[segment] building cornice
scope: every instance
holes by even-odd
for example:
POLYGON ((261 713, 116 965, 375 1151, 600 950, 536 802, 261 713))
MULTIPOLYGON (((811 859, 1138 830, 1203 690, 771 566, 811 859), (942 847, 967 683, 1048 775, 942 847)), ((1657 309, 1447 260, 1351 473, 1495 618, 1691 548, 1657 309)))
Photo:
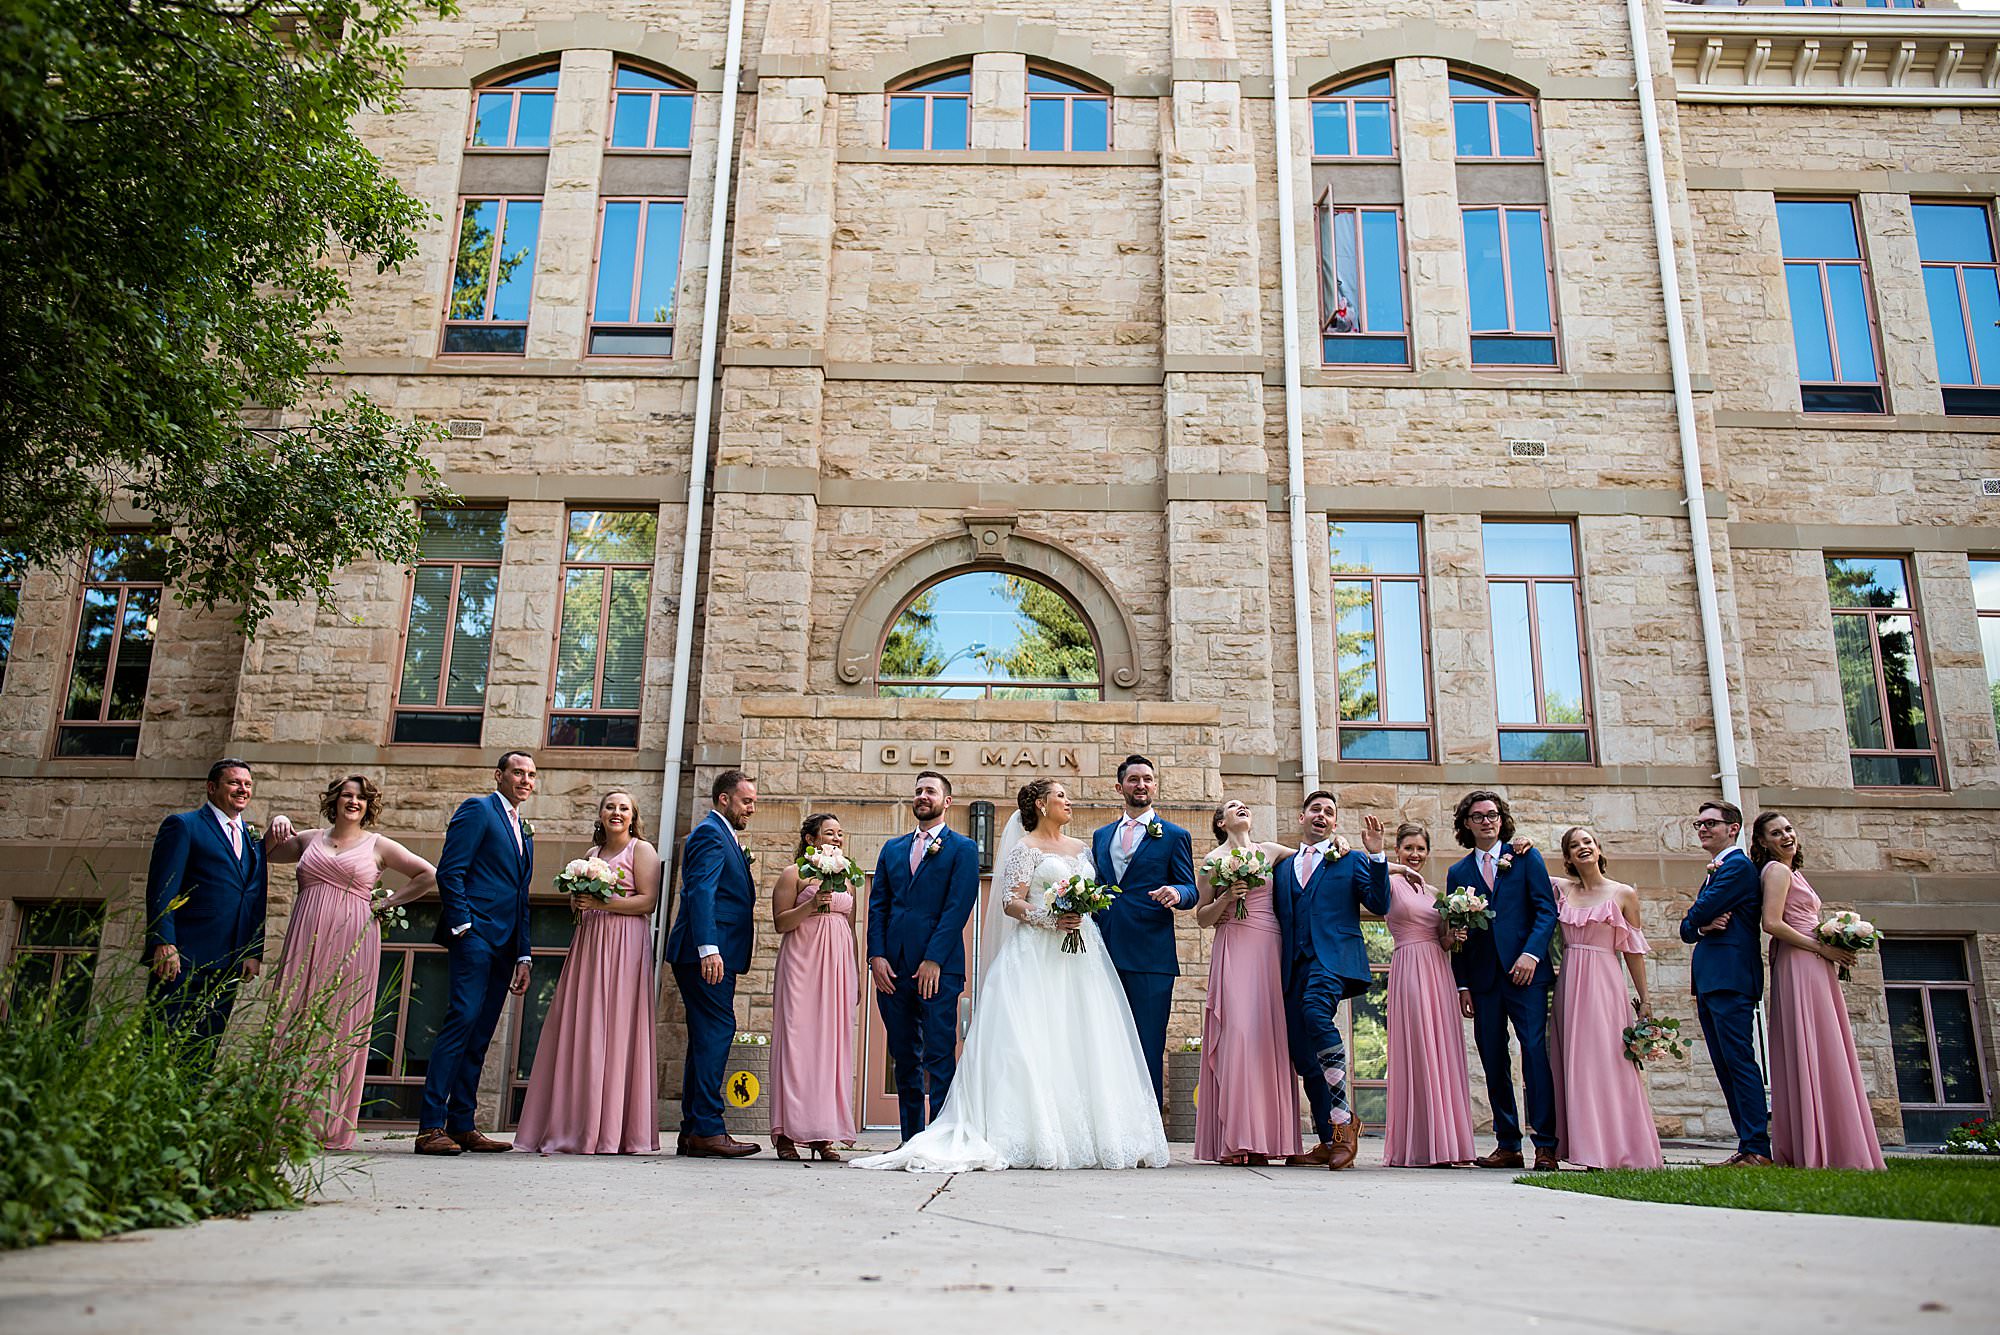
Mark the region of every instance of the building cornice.
POLYGON ((1795 8, 1735 9, 1668 3, 1665 16, 1677 100, 1686 103, 1786 104, 1864 106, 2000 106, 2000 15, 1958 11, 1795 8))

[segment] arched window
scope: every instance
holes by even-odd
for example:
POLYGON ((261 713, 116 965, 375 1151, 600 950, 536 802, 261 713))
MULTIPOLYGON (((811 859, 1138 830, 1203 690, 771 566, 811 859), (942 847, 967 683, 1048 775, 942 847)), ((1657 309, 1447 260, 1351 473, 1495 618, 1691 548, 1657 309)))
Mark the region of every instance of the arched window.
POLYGON ((1051 72, 1031 68, 1027 74, 1028 148, 1032 151, 1103 152, 1110 148, 1110 97, 1108 92, 1051 72))
POLYGON ((969 111, 971 88, 970 65, 943 72, 924 75, 889 93, 887 147, 895 150, 964 151, 969 145, 969 111))
POLYGON ((1448 81, 1452 104, 1456 155, 1459 160, 1478 159, 1536 160, 1540 157, 1540 142, 1534 98, 1485 80, 1454 72, 1448 81))
POLYGON ((559 73, 558 66, 548 65, 502 77, 477 88, 468 145, 474 148, 509 149, 548 149, 559 73))
POLYGON ((694 97, 691 87, 630 65, 619 64, 615 78, 609 147, 620 149, 652 149, 684 152, 690 148, 694 97))
POLYGON ((882 642, 876 676, 880 696, 968 699, 1098 700, 1103 697, 1103 676, 1093 631, 1074 601, 1055 586, 1016 570, 983 569, 948 575, 922 588, 901 607, 882 642))
POLYGON ((1357 158, 1393 160, 1396 156, 1393 78, 1386 70, 1339 81, 1314 94, 1311 100, 1312 126, 1312 153, 1315 158, 1357 158))

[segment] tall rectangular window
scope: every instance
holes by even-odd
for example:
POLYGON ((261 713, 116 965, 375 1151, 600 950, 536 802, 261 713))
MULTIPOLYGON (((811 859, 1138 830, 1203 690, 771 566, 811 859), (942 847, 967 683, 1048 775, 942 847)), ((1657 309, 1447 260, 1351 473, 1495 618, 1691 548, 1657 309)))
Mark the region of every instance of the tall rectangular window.
POLYGON ((1582 616, 1583 596, 1573 528, 1567 523, 1486 522, 1482 529, 1491 623, 1492 657, 1498 707, 1500 759, 1504 762, 1587 765, 1593 758, 1582 616))
POLYGON ((1880 948, 1898 1090, 1907 1139, 1913 1143, 1941 1143, 1959 1123, 1990 1113, 1978 1035, 1980 1020, 1965 942, 1961 939, 1929 939, 1894 936, 1882 941, 1880 948))
POLYGON ((1997 263, 1991 208, 1985 203, 1913 203, 1920 261, 1947 414, 2000 415, 2000 267, 1997 263))
POLYGON ((1850 201, 1818 200, 1779 200, 1777 206, 1782 253, 1801 384, 1802 406, 1805 412, 1882 413, 1885 409, 1866 274, 1854 208, 1850 201))
POLYGON ((504 510, 496 509, 425 510, 419 560, 412 574, 406 631, 392 733, 393 742, 472 746, 480 743, 506 519, 504 510))
POLYGON ((533 198, 472 198, 463 200, 455 262, 443 340, 444 353, 520 355, 524 353, 538 239, 541 200, 533 198))
POLYGON ((589 352, 594 355, 671 356, 674 350, 675 308, 682 246, 684 202, 676 199, 606 199, 603 204, 591 322, 589 352))
POLYGON ((690 148, 694 93, 662 78, 622 64, 616 72, 609 146, 620 149, 654 149, 685 152, 690 148))
POLYGON ((1940 782, 1936 743, 1921 660, 1920 623, 1912 601, 1906 562, 1896 557, 1828 556, 1825 560, 1837 660, 1850 750, 1853 783, 1859 787, 1936 787, 1940 782))
POLYGON ((136 754, 164 590, 164 558, 153 537, 143 534, 115 534, 92 551, 86 570, 66 699, 57 740, 58 756, 129 758, 136 754))
POLYGON ((1334 521, 1331 546, 1339 707, 1339 749, 1342 760, 1429 762, 1433 757, 1429 711, 1429 683, 1421 534, 1417 521, 1334 521))
POLYGON ((577 919, 566 903, 534 902, 529 909, 530 978, 512 1033, 512 1058, 508 1063, 507 1126, 516 1125, 522 1113, 541 1037, 558 982, 573 941, 577 919))
POLYGON ((1463 210, 1463 233, 1470 304, 1472 361, 1476 365, 1556 367, 1558 361, 1554 319, 1554 293, 1543 210, 1539 207, 1478 207, 1463 210))
POLYGON ((1970 564, 1980 636, 1996 732, 2000 732, 2000 559, 1973 559, 1970 564))
POLYGON ((1323 361, 1328 364, 1409 365, 1399 209, 1391 208, 1334 208, 1330 195, 1322 195, 1318 209, 1318 265, 1323 361))
POLYGON ((385 926, 382 937, 374 1023, 364 1081, 361 1120, 365 1125, 416 1126, 420 1119, 423 1089, 435 1040, 445 1021, 451 991, 450 956, 433 940, 443 908, 434 896, 408 904, 406 927, 385 926))
POLYGON ((17 902, 18 926, 11 956, 0 982, 11 985, 0 999, 0 1015, 13 1008, 49 1006, 61 1015, 81 1017, 88 1004, 106 910, 100 901, 62 900, 50 902, 17 902))
POLYGON ((11 649, 11 641, 17 617, 22 586, 22 572, 19 564, 0 560, 0 689, 4 689, 7 665, 11 649))
POLYGON ((562 580, 562 606, 555 650, 548 740, 551 746, 635 748, 638 744, 640 700, 645 666, 650 584, 656 550, 658 517, 655 511, 575 510, 570 512, 562 580))
POLYGON ((891 150, 964 151, 969 143, 970 70, 962 70, 925 79, 889 94, 886 145, 891 150))
POLYGON ((1454 74, 1449 80, 1456 156, 1459 160, 1503 159, 1508 160, 1533 160, 1539 157, 1539 142, 1534 99, 1496 85, 1454 74))

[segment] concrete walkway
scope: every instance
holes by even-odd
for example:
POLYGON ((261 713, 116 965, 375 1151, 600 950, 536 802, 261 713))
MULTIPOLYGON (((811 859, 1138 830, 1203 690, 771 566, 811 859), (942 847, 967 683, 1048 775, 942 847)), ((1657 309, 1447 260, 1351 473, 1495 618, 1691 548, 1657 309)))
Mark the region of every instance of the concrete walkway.
POLYGON ((1126 1173, 909 1175, 779 1163, 767 1153, 744 1162, 479 1156, 418 1160, 403 1140, 371 1139, 313 1208, 0 1256, 0 1332, 456 1331, 935 1332, 947 1335, 1082 1329, 1258 1335, 1296 1331, 1778 1332, 1799 1330, 1992 1331, 2000 1321, 2000 1229, 1637 1204, 1516 1186, 1506 1173, 1379 1169, 1379 1142, 1364 1142, 1364 1164, 1346 1173, 1192 1165, 1180 1145, 1172 1169, 1126 1173))

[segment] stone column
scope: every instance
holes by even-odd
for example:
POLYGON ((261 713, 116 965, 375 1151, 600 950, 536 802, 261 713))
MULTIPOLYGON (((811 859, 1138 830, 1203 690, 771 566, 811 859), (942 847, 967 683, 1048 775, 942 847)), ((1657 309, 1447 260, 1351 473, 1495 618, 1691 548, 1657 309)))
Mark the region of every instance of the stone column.
POLYGON ((975 149, 1024 149, 1026 140, 1026 57, 1012 52, 976 54, 973 62, 970 116, 970 146, 975 149))
POLYGON ((610 51, 573 50, 564 52, 551 134, 547 180, 543 197, 526 352, 529 359, 572 359, 582 356, 595 252, 599 181, 611 87, 613 57, 610 51))
POLYGON ((1416 370, 1464 370, 1470 366, 1469 309, 1446 61, 1434 58, 1404 58, 1394 64, 1403 177, 1406 243, 1410 280, 1410 325, 1416 370))
POLYGON ((1944 410, 1927 297, 1923 283, 1911 204, 1909 195, 1862 194, 1857 219, 1873 295, 1887 408, 1894 413, 1940 415, 1944 410))

